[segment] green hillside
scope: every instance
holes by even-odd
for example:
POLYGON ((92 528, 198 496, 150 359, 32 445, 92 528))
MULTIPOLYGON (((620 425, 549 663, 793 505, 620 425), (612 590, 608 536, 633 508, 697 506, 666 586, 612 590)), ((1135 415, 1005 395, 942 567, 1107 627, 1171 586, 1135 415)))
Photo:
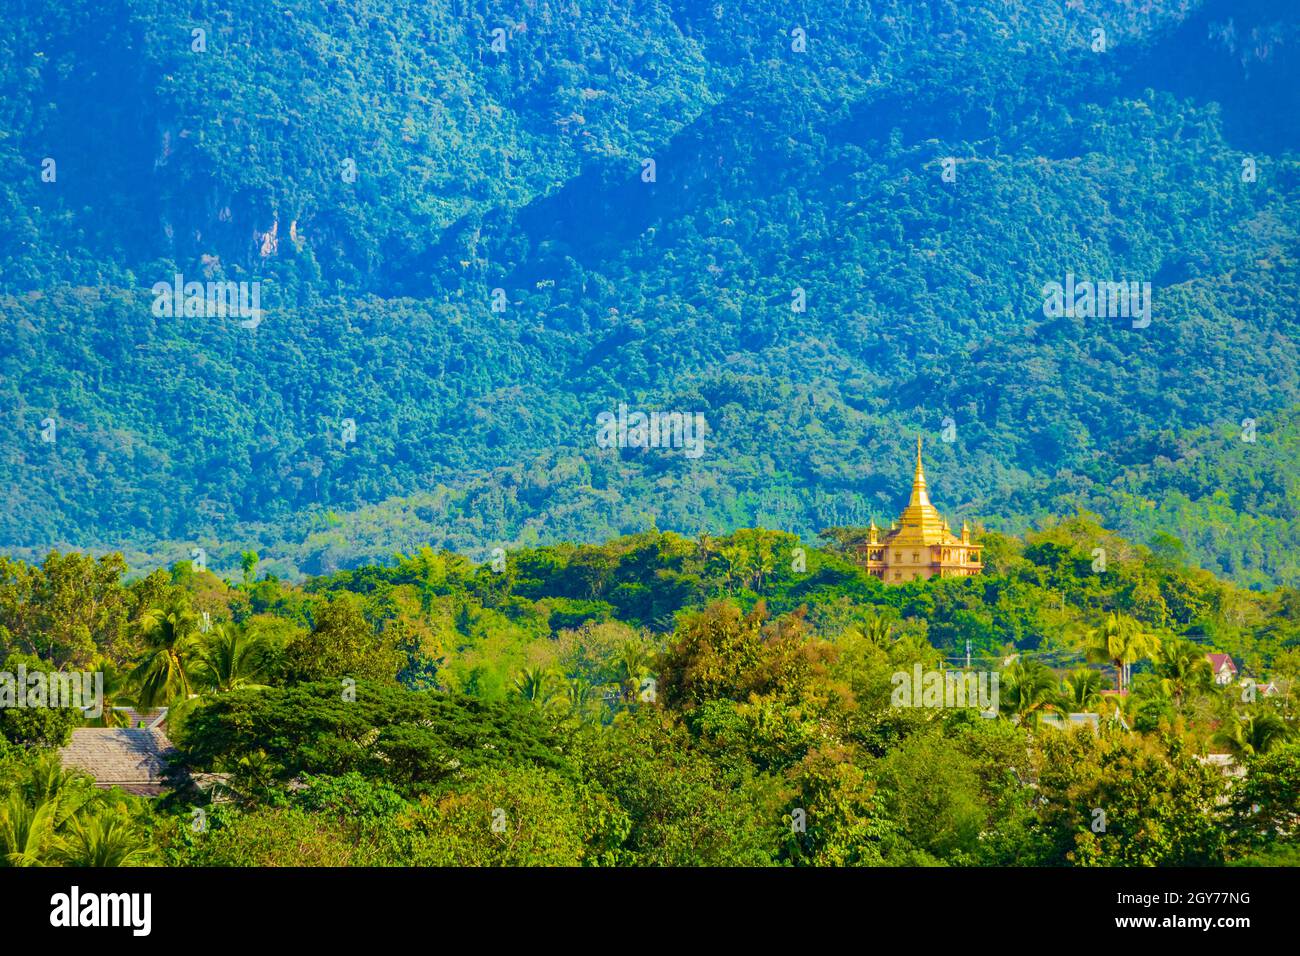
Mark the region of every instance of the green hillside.
POLYGON ((324 573, 432 545, 485 556, 493 546, 602 539, 655 527, 692 534, 761 524, 802 533, 892 516, 901 502, 914 434, 925 434, 937 502, 950 517, 1009 532, 1086 507, 1137 541, 1172 535, 1188 559, 1254 587, 1297 583, 1297 206, 1297 16, 1283 3, 1051 4, 875 3, 840 14, 811 3, 594 5, 576 18, 569 5, 231 3, 174 7, 123 0, 8 16, 0 28, 0 314, 0 398, 12 423, 0 448, 0 548, 31 558, 51 546, 126 550, 136 567, 171 563, 199 547, 224 571, 251 545, 283 576, 324 573), (621 404, 701 413, 709 425, 702 458, 598 448, 594 419, 621 404), (252 331, 230 318, 155 317, 151 287, 179 272, 192 279, 261 281, 264 320, 252 331), (1152 322, 1044 316, 1042 288, 1069 275, 1152 283, 1152 322), (42 158, 57 159, 57 181, 41 181, 42 158), (1240 440, 1244 418, 1257 422, 1257 441, 1240 440))

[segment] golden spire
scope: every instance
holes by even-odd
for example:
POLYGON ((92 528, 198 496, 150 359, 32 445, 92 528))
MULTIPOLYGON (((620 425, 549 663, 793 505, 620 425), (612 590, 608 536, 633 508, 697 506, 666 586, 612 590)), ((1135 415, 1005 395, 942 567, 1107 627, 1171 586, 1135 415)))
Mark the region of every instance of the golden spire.
POLYGON ((925 506, 930 505, 922 461, 922 440, 919 434, 917 440, 917 449, 916 464, 912 488, 908 507, 925 506))
POLYGON ((942 543, 951 539, 951 534, 945 527, 945 521, 930 501, 922 460, 922 440, 918 435, 916 465, 909 503, 900 516, 897 533, 891 535, 890 542, 894 544, 930 545, 942 543))

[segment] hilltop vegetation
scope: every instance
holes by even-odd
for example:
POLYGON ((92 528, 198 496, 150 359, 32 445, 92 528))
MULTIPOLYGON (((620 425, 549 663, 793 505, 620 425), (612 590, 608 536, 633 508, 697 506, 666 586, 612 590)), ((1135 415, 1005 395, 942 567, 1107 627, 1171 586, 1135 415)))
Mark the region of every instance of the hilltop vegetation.
POLYGON ((1085 11, 1035 3, 880 2, 839 15, 818 4, 652 2, 581 10, 541 1, 510 11, 478 2, 331 4, 242 0, 187 9, 127 0, 8 16, 0 30, 0 215, 0 395, 14 424, 0 450, 0 546, 34 560, 50 546, 126 551, 137 568, 167 565, 201 547, 222 573, 251 545, 282 578, 326 574, 431 545, 485 557, 492 547, 603 539, 659 526, 691 534, 769 524, 807 535, 895 511, 913 434, 926 433, 944 511, 1011 534, 1083 506, 1139 542, 1172 533, 1190 560, 1248 586, 1297 585, 1297 410, 1297 18, 1283 3, 1088 4, 1085 11), (702 413, 710 426, 703 459, 595 447, 594 416, 621 403, 702 413), (1041 287, 1070 273, 1153 283, 1152 323, 1043 317, 1041 287), (153 316, 150 287, 175 275, 261 282, 266 319, 252 332, 233 319, 153 316), (42 158, 57 159, 57 181, 41 181, 42 158), (1258 423, 1255 443, 1240 440, 1244 418, 1258 423), (942 179, 944 158, 956 158, 956 182, 942 179))
POLYGON ((50 816, 51 782, 79 794, 85 781, 50 768, 45 755, 75 724, 59 711, 3 711, 0 846, 8 862, 73 862, 91 857, 175 865, 917 865, 1212 865, 1286 860, 1300 819, 1300 756, 1294 700, 1300 672, 1300 592, 1252 592, 1181 563, 1171 542, 1156 550, 1133 546, 1084 515, 1019 538, 985 535, 986 575, 887 587, 837 554, 782 532, 753 529, 695 540, 653 531, 596 545, 565 544, 513 551, 485 565, 433 550, 292 585, 263 574, 249 552, 237 583, 182 563, 124 584, 121 558, 52 554, 38 567, 0 560, 0 667, 101 668, 110 704, 169 705, 168 730, 180 747, 172 795, 157 803, 90 793, 63 817, 50 816), (1001 693, 984 716, 972 706, 909 706, 898 697, 899 674, 963 671, 968 645, 972 675, 998 673, 1001 693), (1243 679, 1216 687, 1205 655, 1212 650, 1232 652, 1243 679), (1053 729, 1053 714, 1098 713, 1098 729, 1053 729), (1231 779, 1201 757, 1227 753, 1245 772, 1231 779), (1122 663, 1133 672, 1123 695, 1104 694, 1122 663))

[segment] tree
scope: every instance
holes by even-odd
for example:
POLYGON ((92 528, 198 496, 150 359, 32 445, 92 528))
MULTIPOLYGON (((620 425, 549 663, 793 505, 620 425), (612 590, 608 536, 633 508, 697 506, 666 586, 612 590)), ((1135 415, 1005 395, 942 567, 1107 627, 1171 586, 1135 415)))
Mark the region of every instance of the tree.
POLYGON ((1225 841, 1220 804, 1225 785, 1220 771, 1199 761, 1175 738, 1160 738, 1117 732, 1094 733, 1084 728, 1038 736, 1038 824, 1050 850, 1044 864, 1098 866, 1202 866, 1222 863, 1225 841))
POLYGON ((791 775, 796 794, 786 807, 782 824, 782 857, 795 865, 814 866, 879 866, 891 862, 916 863, 887 812, 884 798, 864 771, 850 760, 847 753, 829 748, 809 753, 791 775))
MULTIPOLYGON (((84 716, 78 706, 62 706, 80 702, 57 700, 48 697, 43 706, 29 700, 25 706, 0 706, 0 739, 24 746, 43 748, 56 748, 66 745, 73 729, 82 724, 84 716)), ((20 666, 25 667, 28 674, 43 672, 48 675, 51 668, 37 658, 24 654, 13 654, 5 660, 3 668, 10 673, 10 680, 16 679, 14 673, 20 666)), ((17 685, 15 680, 15 694, 27 694, 28 688, 17 685)))
POLYGON ((291 679, 302 681, 349 678, 356 680, 395 682, 397 674, 404 663, 403 656, 391 638, 376 630, 365 618, 360 597, 346 592, 328 599, 317 605, 315 613, 315 625, 309 633, 290 644, 285 655, 286 669, 291 679))
POLYGON ((252 550, 245 550, 241 552, 241 567, 243 578, 243 583, 246 588, 253 582, 259 561, 259 557, 256 551, 252 550))
POLYGON ((653 656, 651 648, 643 641, 638 638, 630 638, 622 644, 617 661, 617 678, 624 702, 632 702, 637 699, 643 682, 652 672, 653 656))
POLYGON ((198 658, 202 665, 202 677, 215 691, 222 693, 241 688, 259 689, 265 686, 261 683, 266 671, 267 649, 264 642, 257 633, 230 623, 223 623, 216 626, 198 650, 198 658))
POLYGON ((1213 678, 1212 669, 1203 649, 1195 643, 1184 640, 1171 640, 1165 642, 1157 654, 1154 671, 1160 680, 1162 689, 1173 700, 1175 708, 1181 711, 1188 695, 1200 691, 1208 690, 1212 685, 1213 678))
POLYGON ((780 821, 780 803, 763 801, 723 775, 720 769, 691 747, 689 734, 656 707, 621 713, 611 728, 589 728, 577 741, 580 778, 616 800, 626 820, 610 822, 610 828, 623 834, 616 840, 617 853, 609 853, 621 864, 651 866, 750 866, 771 864, 777 850, 772 827, 780 821))
POLYGON ((100 655, 123 661, 134 649, 128 626, 129 613, 127 593, 120 582, 128 567, 119 553, 96 558, 80 553, 61 554, 52 550, 39 568, 0 556, 0 650, 31 654, 51 663, 54 669, 86 667, 100 655))
POLYGON ((970 863, 978 851, 981 833, 993 828, 975 762, 952 739, 931 731, 911 735, 879 762, 878 772, 883 796, 890 817, 908 842, 936 858, 955 864, 970 863))
POLYGON ((201 647, 198 618, 183 597, 176 595, 166 607, 149 609, 141 618, 140 628, 146 647, 145 654, 131 674, 132 679, 140 689, 138 697, 142 706, 149 707, 187 699, 194 691, 194 671, 198 664, 201 647))
POLYGON ((336 679, 257 691, 237 690, 208 698, 188 719, 184 738, 177 742, 185 766, 199 772, 229 772, 238 777, 235 787, 252 792, 278 787, 303 774, 338 776, 352 771, 372 780, 382 780, 405 797, 434 790, 462 769, 505 763, 545 767, 565 772, 568 767, 554 721, 518 701, 488 702, 460 695, 411 691, 397 684, 360 682, 346 694, 336 679))
POLYGON ((1118 689, 1121 695, 1128 692, 1128 668, 1132 663, 1152 656, 1160 650, 1161 642, 1158 635, 1143 630, 1137 621, 1118 612, 1112 612, 1106 616, 1101 624, 1088 632, 1085 637, 1085 651, 1089 660, 1094 662, 1109 663, 1116 668, 1118 689))
POLYGON ((16 791, 10 793, 4 804, 0 806, 0 856, 7 866, 39 866, 54 851, 56 823, 57 804, 52 802, 31 803, 16 791))
POLYGON ((1267 753, 1250 755, 1246 759, 1246 777, 1232 792, 1233 828, 1238 839, 1248 846, 1269 846, 1294 836, 1300 826, 1300 744, 1288 742, 1272 746, 1267 753))
POLYGON ((459 777, 442 794, 426 797, 396 820, 395 826, 408 840, 400 862, 416 866, 578 866, 585 856, 585 816, 573 785, 552 772, 514 767, 480 768, 459 777))
POLYGON ((0 807, 0 861, 9 866, 36 866, 56 864, 116 866, 142 861, 146 842, 124 804, 111 802, 109 797, 96 790, 92 780, 83 774, 63 770, 58 753, 45 752, 26 763, 0 807))
POLYGON ((513 690, 514 695, 540 709, 548 709, 562 691, 554 674, 547 668, 534 666, 525 668, 516 678, 513 690))
POLYGON ((65 834, 54 849, 53 859, 64 865, 83 867, 119 867, 144 864, 149 858, 149 845, 125 803, 101 804, 94 813, 80 815, 72 819, 65 834))
POLYGON ((801 613, 796 612, 768 622, 766 606, 761 600, 747 615, 731 601, 721 601, 682 620, 666 653, 660 659, 658 689, 666 706, 688 711, 711 699, 745 700, 751 695, 770 696, 782 701, 795 702, 802 700, 806 692, 825 688, 822 679, 835 653, 833 646, 809 635, 801 613))
POLYGON ((582 719, 597 719, 603 702, 599 689, 581 677, 572 677, 563 682, 563 695, 570 715, 582 719))
POLYGON ((1069 712, 1078 713, 1092 712, 1100 706, 1102 700, 1101 689, 1101 673, 1087 667, 1074 669, 1062 679, 1063 705, 1069 708, 1069 712))
POLYGON ((1061 701, 1057 680, 1052 670, 1040 661, 1017 658, 1002 674, 999 689, 999 706, 1003 713, 1010 715, 1017 723, 1027 726, 1035 725, 1043 713, 1061 710, 1061 701))
POLYGON ((1215 735, 1215 742, 1225 747, 1236 758, 1243 761, 1254 756, 1267 754, 1276 745, 1286 742, 1293 735, 1291 728, 1279 714, 1270 710, 1257 709, 1246 712, 1234 712, 1231 718, 1215 735))
POLYGON ((862 630, 863 636, 873 645, 882 649, 887 649, 892 639, 892 621, 884 615, 874 613, 866 622, 862 630))

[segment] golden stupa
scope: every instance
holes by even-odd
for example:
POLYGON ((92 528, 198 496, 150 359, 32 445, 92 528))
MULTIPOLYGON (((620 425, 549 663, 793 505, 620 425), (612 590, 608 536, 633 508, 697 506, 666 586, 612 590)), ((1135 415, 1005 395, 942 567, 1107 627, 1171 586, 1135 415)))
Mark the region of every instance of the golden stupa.
POLYGON ((922 461, 921 440, 918 436, 916 464, 910 498, 898 521, 884 535, 872 519, 866 540, 859 548, 859 560, 870 573, 889 583, 901 583, 918 578, 969 576, 981 573, 980 545, 972 543, 968 525, 963 523, 960 537, 952 533, 947 522, 930 501, 922 461))

